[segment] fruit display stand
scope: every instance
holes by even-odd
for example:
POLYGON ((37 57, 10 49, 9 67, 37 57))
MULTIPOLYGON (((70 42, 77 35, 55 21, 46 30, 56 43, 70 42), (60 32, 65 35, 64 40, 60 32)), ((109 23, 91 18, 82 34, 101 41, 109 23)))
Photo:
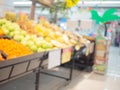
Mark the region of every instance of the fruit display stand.
POLYGON ((16 58, 9 60, 7 60, 0 62, 0 84, 7 82, 20 76, 24 76, 23 75, 37 69, 38 67, 38 70, 41 65, 42 61, 41 59, 44 57, 44 52, 40 52, 42 53, 37 53, 30 55, 25 56, 16 58))
MULTIPOLYGON (((90 51, 91 47, 90 46, 88 47, 84 46, 83 48, 77 51, 76 52, 75 62, 76 66, 79 66, 77 67, 83 70, 85 69, 86 70, 89 72, 90 71, 92 71, 92 68, 94 60, 93 57, 94 59, 94 50, 93 52, 89 52, 86 56, 86 50, 89 48, 90 51)), ((90 42, 89 46, 90 44, 91 44, 90 42)), ((94 48, 94 47, 93 46, 93 48, 94 48)))
POLYGON ((66 63, 67 62, 71 61, 72 62, 72 67, 70 68, 70 71, 68 77, 64 77, 59 75, 51 74, 47 72, 41 71, 42 74, 50 75, 51 76, 59 78, 64 79, 68 81, 72 80, 73 65, 74 65, 73 59, 71 58, 73 55, 72 55, 72 51, 73 51, 74 47, 63 48, 63 49, 56 49, 56 50, 53 50, 51 51, 47 54, 48 58, 47 58, 48 63, 46 63, 46 65, 44 65, 42 68, 46 69, 47 68, 48 70, 51 69, 51 67, 49 67, 50 63, 52 63, 53 66, 52 67, 53 68, 57 66, 60 66, 62 64, 66 63), (52 54, 55 54, 56 56, 52 55, 53 58, 56 58, 56 59, 52 60, 53 62, 51 62, 49 60, 50 59, 50 54, 52 52, 52 54), (59 57, 57 54, 57 52, 56 51, 60 51, 60 58, 57 60, 57 57, 56 56, 58 56, 59 57), (55 62, 60 62, 60 64, 59 65, 56 65, 54 66, 55 62), (46 66, 47 65, 47 67, 46 66), (55 52, 54 51, 55 51, 55 52), (53 53, 54 52, 54 53, 53 53))
POLYGON ((92 68, 93 64, 94 65, 95 52, 96 50, 95 49, 96 45, 96 41, 94 37, 86 36, 83 37, 90 41, 90 44, 88 44, 89 52, 89 54, 87 56, 87 65, 88 69, 87 67, 88 71, 90 70, 91 72, 92 68))
MULTIPOLYGON (((35 90, 38 90, 39 88, 39 83, 40 73, 41 73, 64 79, 68 81, 72 79, 72 75, 73 65, 72 66, 70 69, 70 73, 68 78, 62 76, 54 75, 44 72, 44 66, 47 66, 43 64, 48 64, 48 68, 46 69, 52 69, 53 67, 60 66, 60 65, 74 59, 71 59, 72 52, 72 48, 74 48, 75 47, 68 48, 66 47, 74 46, 79 39, 75 40, 74 41, 73 37, 77 37, 72 34, 73 33, 67 32, 63 32, 59 27, 55 25, 51 25, 49 22, 45 21, 41 21, 41 23, 35 25, 35 27, 31 27, 34 25, 30 25, 34 22, 33 21, 27 22, 29 21, 28 18, 26 16, 22 15, 19 18, 19 19, 18 23, 14 22, 14 23, 5 19, 1 19, 0 21, 1 25, 0 27, 1 29, 0 31, 4 31, 6 35, 10 37, 15 41, 21 44, 22 46, 22 44, 27 47, 35 53, 29 56, 26 56, 9 60, 9 59, 2 62, 0 62, 1 64, 0 69, 0 74, 3 75, 2 77, 1 75, 1 79, 0 81, 1 83, 9 81, 11 79, 13 79, 23 75, 27 73, 29 68, 33 68, 29 71, 35 71, 36 75, 36 81, 35 85, 36 85, 35 90), (7 73, 7 75, 5 77, 3 73, 7 73), (40 52, 44 55, 39 56, 40 52), (35 29, 38 32, 36 33, 34 32, 35 29), (9 67, 6 71, 6 66, 7 68, 9 65, 9 67), (43 71, 42 72, 39 70, 43 69, 43 71), (27 25, 23 22, 24 20, 27 25), (36 34, 39 34, 38 37, 36 34), (57 62, 55 61, 60 60, 57 62), (5 64, 6 62, 7 64, 7 65, 5 64), (38 55, 37 57, 35 56, 38 55), (56 64, 55 66, 53 65, 56 64), (27 19, 25 19, 26 17, 27 19), (55 32, 57 33, 54 33, 55 32), (68 34, 70 35, 67 35, 68 34), (33 66, 30 66, 31 65, 33 66)), ((8 43, 5 43, 5 44, 9 50, 9 48, 12 48, 7 46, 9 46, 8 43)), ((1 49, 5 49, 7 51, 3 43, 4 48, 1 47, 1 49)), ((20 52, 21 55, 24 50, 21 48, 23 51, 20 52)), ((12 46, 16 46, 12 43, 11 42, 12 46)), ((10 53, 13 49, 12 49, 8 52, 10 53)), ((18 52, 20 50, 19 48, 18 52)), ((2 44, 1 42, 0 44, 2 44)))
MULTIPOLYGON (((39 90, 39 83, 40 73, 43 74, 48 75, 53 77, 57 77, 58 78, 63 79, 69 82, 70 81, 72 80, 73 66, 74 68, 73 64, 74 65, 73 59, 71 57, 72 55, 72 50, 75 48, 73 47, 67 47, 69 48, 57 49, 53 50, 46 52, 46 53, 43 58, 44 59, 42 63, 44 64, 41 64, 41 67, 39 71, 36 75, 36 89, 34 90, 39 90), (67 75, 68 77, 60 75, 56 75, 56 74, 49 73, 43 70, 50 70, 56 67, 61 65, 62 64, 66 62, 69 62, 67 61, 72 61, 72 66, 71 64, 72 68, 71 66, 70 70, 68 74, 70 75, 67 75), (64 54, 64 50, 70 50, 70 52, 71 54, 65 53, 64 54), (70 58, 66 60, 66 57, 63 56, 66 55, 70 58), (51 60, 52 58, 52 62, 51 60), (59 65, 58 63, 59 61, 59 65)), ((58 70, 57 72, 59 72, 58 70)))
MULTIPOLYGON (((80 46, 82 46, 78 49, 77 47, 74 49, 72 58, 74 61, 74 68, 79 69, 85 69, 89 72, 90 71, 92 71, 92 67, 94 63, 94 59, 95 49, 95 39, 93 38, 91 39, 90 37, 89 40, 87 35, 86 37, 88 38, 86 39, 90 41, 90 43, 86 44, 81 45, 83 46, 79 45, 80 46)), ((62 66, 68 67, 71 66, 72 62, 71 61, 66 63, 62 66)))
MULTIPOLYGON (((42 68, 43 70, 42 66, 43 67, 47 64, 50 64, 47 62, 48 63, 44 62, 46 61, 50 58, 48 57, 50 52, 54 51, 56 50, 51 50, 51 51, 36 53, 29 55, 21 57, 16 58, 9 60, 7 60, 0 62, 0 84, 2 84, 17 78, 25 75, 29 73, 35 72, 36 74, 35 90, 39 90, 39 83, 40 73, 41 73, 52 76, 64 79, 68 81, 72 79, 72 72, 73 68, 71 66, 70 71, 70 73, 68 78, 64 77, 51 74, 47 73, 43 71, 42 73, 41 70, 42 68)), ((60 49, 61 53, 61 55, 62 57, 62 50, 63 50, 65 49, 60 49)), ((70 58, 69 58, 70 60, 72 59, 70 58)), ((60 58, 61 60, 61 56, 60 58)))
MULTIPOLYGON (((33 71, 36 73, 36 77, 35 90, 38 90, 39 88, 39 83, 40 73, 64 79, 68 81, 70 81, 72 78, 72 73, 74 65, 74 59, 70 56, 74 57, 73 49, 74 51, 75 49, 74 45, 75 46, 79 41, 82 41, 82 39, 80 36, 76 36, 70 32, 61 30, 59 27, 53 24, 51 24, 47 21, 41 19, 41 21, 37 24, 34 23, 34 21, 28 19, 28 18, 26 15, 20 14, 19 18, 16 22, 12 22, 8 20, 4 19, 1 19, 0 21, 1 27, 0 25, 1 30, 3 30, 5 34, 6 35, 10 37, 15 41, 25 46, 34 52, 35 53, 30 55, 19 57, 13 57, 13 59, 9 59, 2 62, 0 62, 0 76, 0 83, 3 83, 11 80, 33 71), (47 69, 49 70, 57 66, 59 66, 62 64, 69 62, 70 60, 72 65, 70 68, 69 78, 66 77, 55 75, 45 72, 44 71, 47 64, 47 69)), ((18 50, 21 55, 23 52, 24 50, 21 48, 18 50), (23 51, 20 51, 22 49, 23 51)), ((9 46, 8 44, 10 43, 6 43, 6 44, 8 49, 12 47, 8 47, 9 46)), ((7 51, 3 43, 4 48, 1 47, 1 49, 5 49, 7 51)), ((14 50, 12 49, 7 53, 9 53, 14 50)), ((16 46, 12 43, 11 42, 12 45, 10 46, 16 46)))

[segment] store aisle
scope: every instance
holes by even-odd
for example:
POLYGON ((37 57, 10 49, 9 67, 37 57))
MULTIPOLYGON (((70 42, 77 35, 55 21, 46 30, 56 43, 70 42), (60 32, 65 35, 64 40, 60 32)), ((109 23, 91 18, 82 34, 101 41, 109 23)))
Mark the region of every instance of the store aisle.
POLYGON ((120 47, 111 47, 110 51, 108 64, 107 73, 106 78, 107 76, 106 80, 106 82, 105 89, 103 90, 120 90, 120 47))
POLYGON ((109 58, 108 62, 106 75, 100 75, 93 72, 92 73, 88 73, 82 72, 84 79, 82 79, 81 81, 80 76, 73 80, 69 85, 62 89, 60 90, 120 90, 120 48, 116 47, 111 47, 110 51, 109 58))
POLYGON ((113 76, 120 77, 120 47, 111 47, 110 51, 108 64, 107 75, 113 76))
POLYGON ((83 72, 81 73, 83 76, 81 81, 81 76, 78 76, 76 79, 72 80, 72 81, 69 85, 64 88, 60 89, 61 90, 104 90, 105 84, 105 76, 96 74, 92 72, 93 73, 89 73, 83 72))

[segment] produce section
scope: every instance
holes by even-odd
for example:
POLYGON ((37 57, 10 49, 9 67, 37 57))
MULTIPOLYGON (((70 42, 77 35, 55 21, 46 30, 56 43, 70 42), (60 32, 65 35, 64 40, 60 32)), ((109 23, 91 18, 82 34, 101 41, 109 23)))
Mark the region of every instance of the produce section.
POLYGON ((0 35, 1 35, 0 42, 0 50, 2 51, 0 55, 0 73, 4 74, 6 74, 5 76, 3 74, 0 78, 0 83, 5 83, 3 82, 9 81, 16 78, 18 76, 20 76, 24 74, 30 73, 33 71, 35 71, 36 75, 36 81, 35 85, 36 90, 38 90, 39 86, 38 87, 39 81, 38 82, 39 76, 39 74, 41 73, 49 75, 70 81, 72 78, 72 73, 74 65, 74 64, 73 60, 76 58, 77 52, 81 52, 81 49, 87 48, 83 51, 89 55, 89 47, 85 47, 88 46, 90 42, 89 39, 94 40, 94 38, 91 38, 72 33, 68 30, 64 30, 55 24, 52 24, 48 22, 48 21, 44 19, 40 19, 38 23, 35 23, 35 21, 28 19, 28 16, 24 14, 20 13, 18 18, 14 20, 10 20, 9 15, 10 17, 13 16, 14 18, 14 14, 10 15, 9 14, 8 12, 6 18, 0 19, 0 30, 1 28, 0 35), (47 69, 50 69, 60 65, 63 64, 68 63, 66 62, 71 62, 70 72, 69 73, 69 77, 58 76, 53 74, 50 74, 46 72, 40 72, 41 69, 42 68, 47 67, 47 69), (49 61, 54 57, 54 59, 51 63, 51 61, 49 61), (59 64, 53 65, 56 63, 54 62, 59 62, 59 64), (4 70, 8 70, 7 73, 7 74, 6 73, 4 70), (6 54, 6 58, 4 57, 6 54), (18 68, 21 67, 23 68, 18 68), (75 53, 74 51, 75 49, 75 53))
MULTIPOLYGON (((74 55, 72 51, 72 50, 76 49, 80 50, 79 49, 90 42, 86 39, 79 35, 74 34, 68 30, 65 31, 61 29, 61 28, 54 24, 51 24, 47 21, 43 19, 40 20, 39 23, 35 23, 33 20, 29 20, 27 16, 21 14, 18 19, 19 20, 13 21, 15 22, 5 19, 0 19, 1 37, 0 40, 0 50, 2 51, 0 55, 0 65, 1 63, 0 69, 0 73, 5 73, 4 70, 8 70, 7 73, 7 75, 5 76, 0 77, 0 83, 4 83, 4 81, 13 79, 20 75, 29 73, 30 72, 35 70, 36 72, 36 90, 38 89, 37 83, 38 84, 37 80, 38 82, 40 72, 40 68, 45 66, 47 63, 49 68, 50 61, 46 61, 50 59, 49 56, 50 53, 58 50, 59 51, 61 52, 59 56, 60 60, 59 62, 61 62, 60 65, 70 61, 74 59, 72 58, 70 58, 74 55), (3 51, 6 56, 6 58, 3 58, 3 51), (19 68, 20 65, 23 68, 19 68), (44 62, 46 62, 45 64, 44 66, 44 62)), ((67 81, 72 79, 72 76, 73 64, 70 69, 69 77, 68 78, 59 76, 53 75, 52 76, 61 78, 67 80, 67 81)), ((51 63, 54 64, 54 62, 51 63)))
MULTIPOLYGON (((38 24, 36 24, 31 20, 28 19, 26 15, 22 15, 21 13, 17 21, 18 22, 12 22, 5 19, 0 19, 0 28, 4 31, 6 35, 11 37, 15 40, 21 43, 30 49, 34 52, 37 52, 46 51, 58 48, 64 48, 77 45, 77 44, 81 45, 86 43, 88 42, 86 38, 85 40, 82 36, 75 35, 69 31, 63 31, 61 28, 54 24, 51 24, 47 21, 43 19, 42 18, 38 24)), ((2 30, 1 33, 2 35, 2 30)))
MULTIPOLYGON (((90 88, 93 90, 97 90, 97 84, 101 90, 106 89, 110 90, 106 86, 113 85, 109 80, 113 75, 118 76, 114 74, 120 74, 118 67, 119 65, 119 61, 118 49, 120 32, 119 27, 119 22, 120 18, 119 13, 119 1, 103 0, 98 1, 86 0, 0 0, 0 8, 1 6, 0 13, 0 90, 35 90, 65 90, 70 89, 79 90, 83 88, 86 90, 90 88), (108 79, 109 85, 104 83, 108 79), (117 44, 115 48, 113 44, 117 44), (103 87, 103 83, 105 86, 104 88, 103 87), (108 78, 104 80, 107 76, 108 78)), ((114 83, 116 87, 116 83, 114 82, 114 83)))
MULTIPOLYGON (((17 14, 16 16, 14 13, 7 12, 6 11, 4 19, 0 19, 0 37, 1 35, 0 42, 0 48, 1 52, 0 53, 0 75, 2 72, 2 76, 0 78, 0 84, 13 79, 17 78, 17 76, 20 76, 28 73, 35 72, 36 74, 36 78, 35 89, 38 90, 39 88, 39 79, 40 73, 67 80, 65 81, 70 81, 72 78, 72 74, 74 65, 74 61, 73 61, 76 57, 76 53, 81 51, 81 49, 86 48, 85 53, 89 54, 89 48, 85 46, 89 46, 90 41, 84 36, 70 32, 70 30, 64 30, 55 24, 51 23, 45 19, 40 19, 38 23, 37 23, 33 20, 29 19, 27 15, 22 13, 20 13, 16 19, 17 14), (67 63, 67 62, 71 62, 71 66, 70 68, 69 75, 65 77, 60 75, 56 75, 45 72, 44 73, 44 68, 48 67, 47 68, 48 70, 60 65, 67 63), (41 68, 43 70, 41 73, 41 68)), ((75 5, 73 5, 69 6, 66 7, 70 7, 75 5)), ((78 2, 77 0, 76 3, 78 2)))

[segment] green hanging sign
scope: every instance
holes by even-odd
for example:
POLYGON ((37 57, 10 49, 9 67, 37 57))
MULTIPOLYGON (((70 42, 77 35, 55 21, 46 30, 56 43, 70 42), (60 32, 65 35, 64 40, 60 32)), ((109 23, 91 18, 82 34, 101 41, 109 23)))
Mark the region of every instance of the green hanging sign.
POLYGON ((119 20, 120 20, 120 16, 119 16, 115 14, 117 11, 117 9, 113 8, 109 8, 111 9, 106 10, 102 16, 100 16, 96 10, 91 10, 91 17, 92 15, 91 19, 96 21, 97 24, 101 23, 105 23, 110 21, 119 20))

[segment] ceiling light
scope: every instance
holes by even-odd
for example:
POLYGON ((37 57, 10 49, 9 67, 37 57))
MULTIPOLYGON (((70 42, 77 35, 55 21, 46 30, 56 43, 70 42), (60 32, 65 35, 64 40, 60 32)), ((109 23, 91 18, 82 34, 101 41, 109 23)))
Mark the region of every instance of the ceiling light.
POLYGON ((21 1, 23 2, 19 1, 20 2, 16 1, 18 2, 13 2, 14 5, 31 5, 33 3, 30 1, 21 1))
MULTIPOLYGON (((85 4, 120 4, 120 1, 84 1, 84 3, 85 4)), ((79 4, 82 4, 83 2, 81 1, 80 0, 79 4)))

